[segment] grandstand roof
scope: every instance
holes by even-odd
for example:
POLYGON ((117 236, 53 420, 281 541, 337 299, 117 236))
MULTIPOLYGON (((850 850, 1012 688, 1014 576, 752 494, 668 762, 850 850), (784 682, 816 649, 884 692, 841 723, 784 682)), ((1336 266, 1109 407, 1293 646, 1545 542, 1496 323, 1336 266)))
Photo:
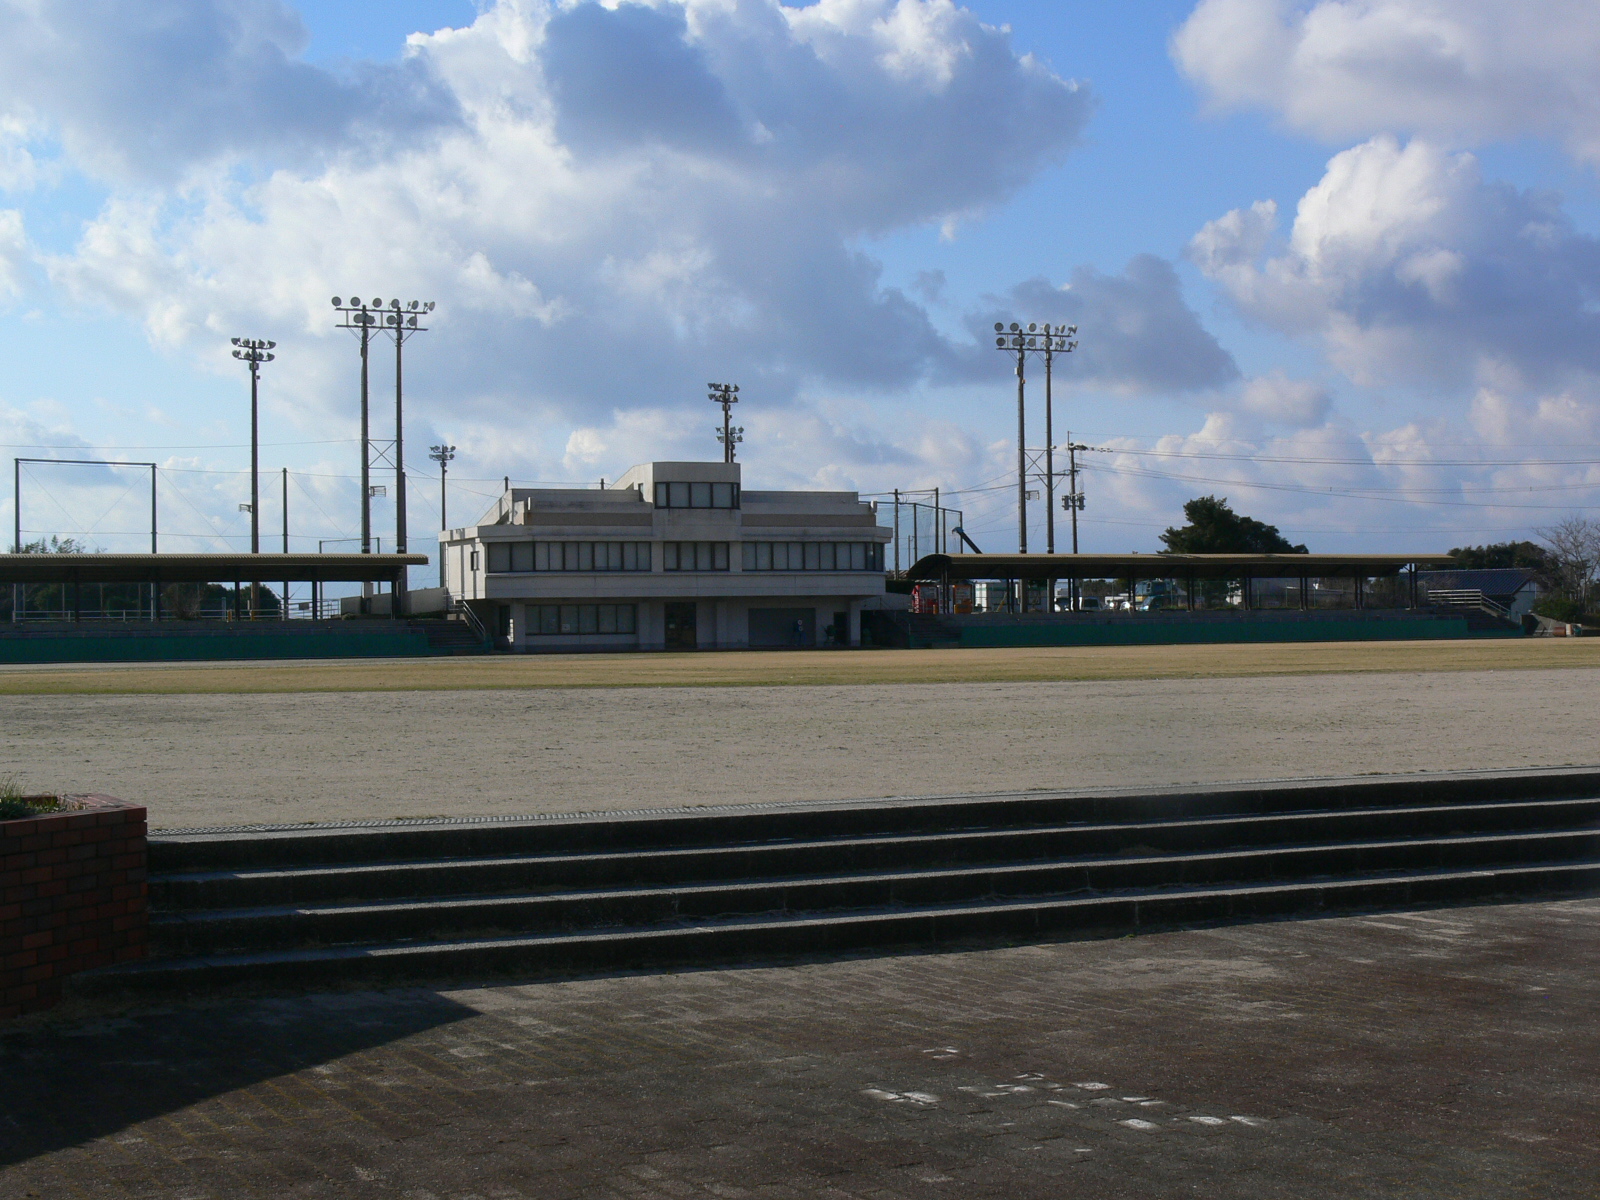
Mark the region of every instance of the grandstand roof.
POLYGON ((252 581, 364 582, 395 579, 404 568, 428 564, 426 554, 219 554, 65 554, 37 553, 29 554, 0 554, 0 585, 16 583, 194 583, 252 581))
POLYGON ((1253 578, 1313 576, 1384 576, 1430 564, 1447 564, 1452 561, 1447 553, 1413 554, 940 554, 923 556, 905 574, 910 580, 1033 579, 1159 577, 1236 578, 1247 575, 1253 578))

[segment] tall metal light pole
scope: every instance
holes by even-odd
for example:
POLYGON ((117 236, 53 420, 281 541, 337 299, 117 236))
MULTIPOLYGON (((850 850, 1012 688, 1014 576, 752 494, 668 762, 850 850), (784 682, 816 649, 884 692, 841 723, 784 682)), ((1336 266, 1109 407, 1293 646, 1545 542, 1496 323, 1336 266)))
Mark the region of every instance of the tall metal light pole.
POLYGON ((739 388, 736 384, 716 383, 708 383, 709 399, 722 407, 723 419, 722 428, 718 435, 724 449, 724 463, 731 463, 735 462, 735 446, 743 440, 744 428, 731 425, 731 406, 738 401, 739 388))
POLYGON ((1053 503, 1055 476, 1053 466, 1053 361, 1058 353, 1069 353, 1077 348, 1076 326, 1029 323, 1025 329, 1017 322, 1011 322, 1009 327, 998 321, 995 325, 996 347, 1015 357, 1018 386, 1018 471, 1019 549, 1024 554, 1027 550, 1026 501, 1027 460, 1025 442, 1025 363, 1028 353, 1040 353, 1044 356, 1046 392, 1044 481, 1046 490, 1047 527, 1047 552, 1055 553, 1053 503))
POLYGON ((250 373, 251 387, 251 553, 260 554, 260 526, 258 406, 259 369, 263 363, 273 361, 276 356, 268 352, 276 346, 274 341, 236 337, 231 339, 234 348, 233 357, 246 363, 250 373))
MULTIPOLYGON (((1027 513, 1025 411, 1025 364, 1027 351, 1037 344, 1037 338, 1022 330, 1019 322, 1011 322, 1008 330, 1004 324, 995 322, 996 347, 1015 355, 1015 372, 1017 380, 1018 449, 1018 497, 1019 553, 1027 554, 1027 513)), ((1030 325, 1028 330, 1036 332, 1038 326, 1030 325)), ((1025 601, 1018 606, 1025 607, 1025 601)))
MULTIPOLYGON (((395 341, 395 435, 393 445, 393 460, 396 482, 396 553, 406 553, 408 545, 407 526, 407 506, 403 432, 403 345, 408 338, 428 329, 418 319, 435 308, 434 302, 390 300, 388 312, 383 315, 383 325, 395 341)), ((396 615, 403 613, 407 588, 406 569, 401 567, 392 602, 396 615)))
MULTIPOLYGON (((1068 340, 1076 335, 1076 325, 1063 326, 1046 323, 1042 327, 1046 375, 1045 452, 1045 472, 1047 524, 1047 552, 1055 554, 1054 484, 1055 478, 1053 466, 1053 402, 1052 389, 1053 359, 1056 353, 1069 353, 1076 349, 1078 343, 1068 340)), ((1074 537, 1074 553, 1076 553, 1076 541, 1074 537)), ((1076 518, 1074 513, 1074 531, 1076 526, 1076 518)))
POLYGON ((361 494, 361 529, 360 534, 361 554, 371 553, 371 508, 369 416, 369 347, 372 330, 382 318, 375 312, 383 306, 381 299, 373 299, 369 305, 362 303, 359 297, 349 297, 348 305, 336 295, 331 304, 340 315, 339 327, 357 332, 360 346, 361 372, 360 376, 361 494))
MULTIPOLYGON (((456 446, 441 444, 430 447, 429 456, 431 460, 438 462, 440 467, 441 489, 440 529, 442 534, 447 528, 447 505, 446 482, 448 464, 456 455, 456 446)), ((439 550, 439 586, 443 588, 447 587, 445 555, 441 537, 441 544, 439 550)))
MULTIPOLYGON (((1056 353, 1071 353, 1078 344, 1070 340, 1077 332, 1077 326, 1029 323, 1025 330, 1017 321, 1007 325, 995 322, 996 347, 1015 356, 1018 394, 1018 497, 1019 553, 1027 553, 1027 488, 1028 466, 1025 439, 1025 364, 1028 353, 1042 353, 1045 360, 1046 395, 1044 469, 1047 551, 1055 554, 1054 524, 1053 407, 1053 361, 1056 353)), ((1025 609, 1025 583, 1020 583, 1019 609, 1025 609)), ((1053 589, 1053 580, 1046 580, 1047 593, 1053 589)), ((1049 602, 1053 608, 1053 596, 1049 602)))

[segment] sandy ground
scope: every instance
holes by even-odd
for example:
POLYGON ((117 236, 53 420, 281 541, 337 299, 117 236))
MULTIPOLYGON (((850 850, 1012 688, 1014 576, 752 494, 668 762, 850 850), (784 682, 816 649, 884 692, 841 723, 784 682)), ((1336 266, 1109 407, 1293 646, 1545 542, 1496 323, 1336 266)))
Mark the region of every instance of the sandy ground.
POLYGON ((145 803, 157 827, 449 815, 501 814, 1103 786, 1162 786, 1207 781, 1590 763, 1600 760, 1593 725, 1600 674, 1588 668, 1073 682, 751 687, 612 688, 284 694, 0 695, 0 776, 16 773, 27 790, 101 791, 145 803))
POLYGON ((1411 641, 966 649, 541 655, 501 655, 435 658, 274 661, 0 665, 0 695, 488 690, 559 688, 1046 682, 1354 673, 1600 668, 1600 639, 1507 638, 1411 641))

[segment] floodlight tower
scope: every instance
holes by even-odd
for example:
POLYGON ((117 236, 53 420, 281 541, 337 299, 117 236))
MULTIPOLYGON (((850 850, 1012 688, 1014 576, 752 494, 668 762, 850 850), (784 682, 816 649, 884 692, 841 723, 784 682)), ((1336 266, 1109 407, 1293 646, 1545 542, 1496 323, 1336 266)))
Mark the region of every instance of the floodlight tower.
MULTIPOLYGON (((1046 373, 1045 452, 1045 500, 1047 516, 1047 553, 1055 553, 1054 483, 1055 477, 1053 466, 1053 404, 1052 389, 1053 359, 1056 353, 1069 353, 1077 349, 1077 342, 1072 340, 1078 331, 1075 325, 1052 325, 1045 323, 1042 327, 1044 356, 1046 373)), ((1074 552, 1077 553, 1076 528, 1076 510, 1073 510, 1074 552)))
POLYGON ((711 402, 721 405, 723 416, 722 430, 717 434, 724 447, 724 463, 731 463, 735 462, 735 446, 743 440, 744 428, 731 425, 731 405, 738 402, 739 387, 735 384, 709 383, 708 388, 711 402))
POLYGON ((419 317, 424 317, 434 310, 434 301, 399 301, 392 299, 389 303, 389 312, 384 313, 384 327, 395 342, 395 553, 406 554, 405 471, 405 395, 400 384, 405 368, 403 361, 406 339, 427 332, 427 326, 417 322, 419 317))
POLYGON ((1047 533, 1047 551, 1054 554, 1054 489, 1055 475, 1053 467, 1053 359, 1058 354, 1070 353, 1077 348, 1077 325, 1028 324, 1025 330, 1015 321, 1006 326, 998 321, 995 326, 997 348, 1016 356, 1016 373, 1018 381, 1018 477, 1019 499, 1019 547, 1022 554, 1027 552, 1025 416, 1024 403, 1026 355, 1040 352, 1044 357, 1046 390, 1044 479, 1046 491, 1047 533))
POLYGON ((1012 321, 1008 328, 1001 322, 995 322, 996 346, 1006 352, 1015 354, 1017 387, 1018 445, 1018 497, 1019 553, 1027 554, 1027 474, 1025 432, 1025 363, 1028 350, 1037 346, 1037 326, 1031 323, 1025 332, 1018 322, 1012 321))
POLYGON ((369 418, 369 348, 372 331, 380 322, 381 299, 373 299, 369 304, 363 304, 359 297, 351 296, 347 303, 335 295, 331 304, 339 314, 339 327, 357 332, 360 348, 361 370, 360 381, 361 491, 361 527, 360 536, 361 554, 371 553, 371 506, 369 418))
POLYGON ((453 460, 456 455, 456 447, 452 445, 435 445, 430 447, 429 458, 439 463, 441 476, 441 531, 447 530, 446 480, 448 463, 453 460))
MULTIPOLYGON (((447 514, 446 481, 448 464, 456 455, 456 447, 448 444, 430 446, 429 458, 439 463, 441 483, 441 497, 440 523, 441 536, 447 528, 447 514)), ((441 543, 439 550, 439 587, 447 587, 444 549, 441 543)))
MULTIPOLYGON (((382 324, 390 337, 395 339, 395 429, 394 452, 395 482, 395 553, 406 554, 405 454, 405 391, 401 385, 405 374, 405 341, 416 333, 427 333, 427 327, 417 321, 434 310, 434 301, 402 301, 393 298, 389 303, 389 311, 382 315, 382 324)), ((406 568, 401 567, 393 601, 396 614, 405 612, 406 568)))
POLYGON ((231 339, 234 348, 232 356, 246 363, 250 373, 251 385, 251 554, 260 554, 259 516, 260 512, 259 475, 258 404, 259 369, 263 363, 273 361, 276 356, 269 352, 275 347, 275 341, 235 337, 231 339))

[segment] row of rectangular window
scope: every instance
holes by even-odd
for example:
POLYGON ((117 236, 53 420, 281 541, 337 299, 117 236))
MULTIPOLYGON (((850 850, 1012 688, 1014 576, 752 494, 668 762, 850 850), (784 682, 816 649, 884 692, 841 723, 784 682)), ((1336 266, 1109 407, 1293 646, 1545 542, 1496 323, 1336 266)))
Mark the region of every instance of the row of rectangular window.
POLYGON ((563 605, 525 605, 528 636, 545 636, 567 634, 632 634, 636 632, 636 604, 567 604, 563 605))
POLYGON ((735 509, 740 507, 740 485, 735 483, 669 482, 657 482, 655 486, 655 507, 662 508, 735 509))
POLYGON ((663 547, 663 571, 726 571, 730 569, 729 542, 664 542, 663 547))
POLYGON ((807 570, 842 571, 882 570, 882 546, 877 543, 787 542, 743 542, 743 569, 750 571, 803 571, 807 570))
POLYGON ((651 542, 586 542, 529 542, 489 543, 489 571, 494 572, 567 571, 598 572, 652 570, 651 542))
MULTIPOLYGON (((648 572, 652 570, 652 542, 490 542, 487 547, 490 572, 648 572)), ((883 547, 877 543, 791 542, 742 542, 742 569, 750 571, 858 571, 883 569, 883 547)), ((664 571, 727 571, 731 568, 730 542, 666 542, 661 544, 664 571)), ((477 570, 477 555, 474 551, 472 569, 477 570)))

